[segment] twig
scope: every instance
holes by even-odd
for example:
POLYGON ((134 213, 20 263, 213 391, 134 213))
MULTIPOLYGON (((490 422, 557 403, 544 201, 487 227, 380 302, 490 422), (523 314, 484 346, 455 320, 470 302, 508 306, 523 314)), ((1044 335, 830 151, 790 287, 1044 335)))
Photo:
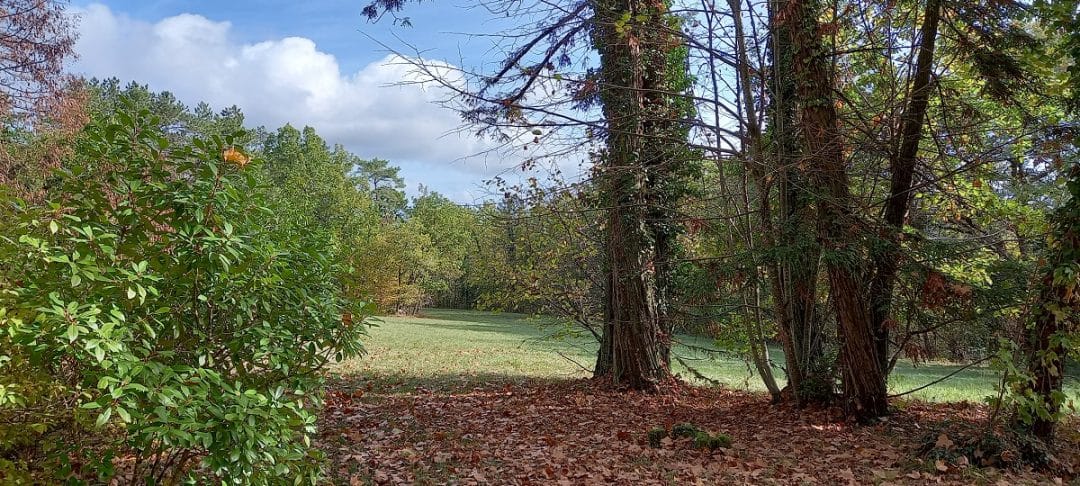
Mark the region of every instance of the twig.
POLYGON ((581 369, 586 372, 591 374, 594 373, 594 370, 590 369, 571 358, 560 351, 555 351, 558 355, 576 365, 581 369))
POLYGON ((916 388, 906 391, 902 393, 889 395, 889 398, 895 398, 919 391, 944 381, 967 369, 987 361, 993 356, 988 356, 968 364, 938 379, 916 388))
POLYGON ((1005 369, 1002 374, 999 387, 997 399, 993 403, 992 411, 988 419, 988 430, 992 433, 994 428, 998 414, 1002 407, 1004 394, 1008 385, 1009 369, 1005 369))
POLYGON ((705 381, 715 386, 719 386, 723 384, 722 383, 706 376, 701 373, 696 369, 688 364, 682 357, 676 356, 675 355, 675 359, 687 369, 695 378, 700 380, 705 381))
POLYGON ((672 343, 680 345, 689 349, 703 352, 707 354, 713 354, 721 356, 727 356, 740 357, 739 354, 730 351, 706 347, 704 346, 695 345, 684 342, 677 339, 672 339, 672 343))

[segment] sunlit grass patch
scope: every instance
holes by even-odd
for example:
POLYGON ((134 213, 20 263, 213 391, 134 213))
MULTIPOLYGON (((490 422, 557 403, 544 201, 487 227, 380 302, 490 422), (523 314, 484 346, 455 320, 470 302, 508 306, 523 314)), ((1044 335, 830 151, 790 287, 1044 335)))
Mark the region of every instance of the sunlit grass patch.
MULTIPOLYGON (((559 379, 587 377, 595 359, 596 343, 590 336, 558 331, 564 328, 556 319, 507 313, 430 309, 418 317, 384 317, 365 342, 369 354, 363 358, 339 363, 332 370, 346 379, 363 379, 381 386, 391 386, 405 390, 443 388, 463 388, 477 382, 518 381, 525 379, 559 379)), ((716 348, 710 339, 680 335, 674 353, 707 378, 733 388, 759 392, 765 390, 753 369, 735 354, 703 352, 700 348, 716 348)), ((932 401, 965 401, 980 402, 994 393, 999 376, 989 367, 971 367, 945 381, 910 394, 904 398, 932 401)), ((931 363, 917 365, 901 360, 889 380, 890 393, 901 393, 927 384, 957 370, 959 365, 931 363)), ((674 362, 673 371, 689 381, 693 375, 680 362, 674 362)), ((783 354, 777 349, 772 349, 772 360, 778 365, 783 363, 783 354)), ((1073 376, 1069 380, 1068 391, 1074 397, 1077 393, 1077 381, 1073 376)), ((783 371, 777 367, 775 371, 778 382, 783 383, 783 371)))

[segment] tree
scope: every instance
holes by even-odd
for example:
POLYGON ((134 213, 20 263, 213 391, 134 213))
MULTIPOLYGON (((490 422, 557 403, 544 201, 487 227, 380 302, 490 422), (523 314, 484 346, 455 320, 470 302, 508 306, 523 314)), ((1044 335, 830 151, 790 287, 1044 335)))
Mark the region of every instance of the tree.
POLYGON ((605 147, 597 165, 601 202, 605 207, 606 294, 605 329, 595 374, 610 376, 614 382, 638 389, 653 389, 669 375, 671 331, 669 313, 673 247, 678 230, 672 211, 679 198, 679 179, 689 163, 686 145, 688 106, 680 102, 689 85, 685 71, 685 53, 678 38, 678 24, 668 11, 668 4, 600 0, 593 5, 593 46, 600 53, 599 97, 606 122, 605 147), (610 367, 604 363, 605 353, 610 357, 610 367))
POLYGON ((1080 162, 1074 161, 1070 170, 1068 183, 1069 200, 1054 211, 1052 232, 1047 249, 1047 262, 1038 286, 1037 300, 1032 315, 1032 322, 1023 345, 1027 355, 1027 377, 1019 388, 1025 400, 1020 407, 1022 425, 1033 435, 1049 443, 1054 437, 1055 424, 1059 421, 1062 405, 1067 400, 1062 388, 1067 359, 1080 359, 1080 162))
POLYGON ((455 203, 444 196, 421 185, 420 196, 414 199, 411 206, 407 211, 409 221, 418 225, 421 231, 431 239, 433 250, 444 263, 441 267, 443 271, 430 280, 426 289, 433 303, 441 307, 454 307, 463 304, 456 299, 465 283, 464 275, 471 260, 474 232, 479 223, 474 212, 468 208, 455 203))
POLYGON ((215 136, 222 137, 242 133, 243 138, 233 141, 239 146, 247 147, 255 142, 257 131, 244 131, 244 114, 238 107, 234 106, 215 112, 206 102, 201 102, 193 108, 187 106, 169 91, 155 92, 150 90, 149 86, 131 82, 123 86, 117 77, 103 79, 91 79, 84 82, 84 90, 88 92, 87 110, 93 115, 106 116, 119 110, 150 110, 158 120, 159 128, 167 134, 173 142, 187 141, 196 136, 211 137, 215 136))
POLYGON ((62 72, 64 63, 73 56, 76 37, 72 20, 64 11, 65 2, 57 0, 5 0, 0 3, 0 113, 14 113, 17 117, 34 117, 45 113, 48 104, 62 99, 62 94, 69 86, 70 78, 62 72))
POLYGON ((84 111, 85 95, 63 70, 64 63, 74 57, 75 30, 71 18, 63 11, 67 2, 50 0, 0 0, 0 117, 3 121, 0 136, 0 186, 8 186, 18 197, 35 201, 43 200, 51 173, 69 153, 68 143, 86 122, 84 111))
POLYGON ((275 224, 292 230, 327 234, 341 255, 347 255, 357 242, 377 229, 381 214, 368 194, 359 185, 353 174, 361 160, 340 146, 331 148, 310 126, 299 131, 289 124, 267 135, 261 146, 266 162, 264 171, 268 183, 273 187, 271 195, 282 207, 275 224))
MULTIPOLYGON (((686 174, 691 156, 687 148, 688 116, 694 105, 687 100, 690 83, 677 17, 672 14, 668 3, 601 0, 577 2, 566 6, 551 6, 554 17, 544 20, 538 30, 525 35, 531 40, 509 52, 494 75, 477 75, 481 88, 470 91, 447 79, 445 66, 435 67, 416 60, 417 70, 461 96, 464 120, 508 143, 514 136, 506 132, 527 129, 542 134, 538 127, 571 125, 588 130, 603 141, 604 147, 595 157, 606 227, 606 330, 595 373, 611 377, 616 383, 639 389, 655 389, 669 374, 670 321, 669 316, 671 260, 676 253, 675 239, 680 231, 678 220, 672 217, 681 196, 680 178, 686 174), (536 95, 553 70, 572 63, 567 52, 586 38, 599 55, 599 67, 561 93, 563 98, 530 105, 526 98, 536 95), (560 108, 587 111, 599 104, 604 121, 593 123, 578 120, 560 108), (547 120, 529 120, 534 115, 547 120)), ((363 11, 373 21, 384 13, 401 11, 405 2, 376 0, 363 11)), ((561 74, 549 77, 559 83, 561 74)), ((507 2, 508 11, 517 7, 507 2)))
POLYGON ((588 208, 594 207, 595 189, 591 184, 584 183, 563 188, 542 187, 537 182, 526 193, 511 192, 500 205, 489 204, 480 211, 474 252, 475 264, 467 269, 472 286, 476 287, 478 307, 487 309, 541 314, 564 319, 571 327, 564 331, 572 333, 586 332, 599 343, 603 340, 603 292, 605 277, 603 270, 602 229, 588 208))
POLYGON ((873 266, 875 273, 870 285, 870 300, 879 366, 884 370, 889 369, 889 315, 901 250, 899 242, 912 196, 912 187, 918 159, 917 157, 932 86, 931 81, 941 8, 939 0, 928 0, 924 8, 917 59, 910 89, 901 119, 902 126, 899 134, 897 147, 890 160, 890 189, 883 216, 885 233, 882 237, 885 246, 874 254, 873 266))
POLYGON ((863 420, 887 414, 886 376, 877 353, 871 321, 871 309, 864 293, 858 270, 857 244, 860 239, 843 153, 844 149, 836 106, 834 78, 830 71, 831 59, 823 41, 819 2, 811 0, 789 0, 778 12, 784 22, 789 22, 794 48, 792 61, 801 130, 803 134, 802 159, 808 167, 808 179, 822 191, 815 202, 818 207, 818 237, 822 243, 831 296, 835 308, 841 344, 840 358, 845 397, 850 412, 863 420))
MULTIPOLYGON (((1067 153, 1073 160, 1066 162, 1058 156, 1057 162, 1063 165, 1067 162, 1066 201, 1054 211, 1051 220, 1052 226, 1041 271, 1032 318, 1025 334, 1022 348, 1026 356, 1026 374, 1016 379, 1013 392, 1019 395, 1016 400, 1020 425, 1034 436, 1048 443, 1053 441, 1062 406, 1066 399, 1063 389, 1064 375, 1067 361, 1080 359, 1080 255, 1080 162, 1077 158, 1076 146, 1080 146, 1080 134, 1073 132, 1072 153, 1067 153)), ((1074 1, 1038 2, 1044 21, 1064 49, 1073 62, 1069 69, 1064 106, 1073 113, 1080 113, 1080 70, 1075 62, 1080 58, 1080 35, 1075 28, 1080 25, 1080 4, 1074 1)), ((1068 131, 1057 136, 1070 136, 1068 131)))
POLYGON ((356 161, 356 175, 363 184, 364 190, 368 191, 371 198, 376 204, 384 218, 389 220, 399 218, 407 203, 405 195, 401 190, 405 187, 404 181, 399 175, 399 167, 390 166, 388 161, 375 158, 367 160, 361 159, 356 161))

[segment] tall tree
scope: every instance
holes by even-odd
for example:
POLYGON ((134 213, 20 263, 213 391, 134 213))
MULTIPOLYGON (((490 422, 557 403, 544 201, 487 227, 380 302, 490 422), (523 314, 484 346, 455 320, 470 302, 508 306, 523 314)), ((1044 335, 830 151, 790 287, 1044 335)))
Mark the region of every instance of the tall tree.
MULTIPOLYGON (((679 23, 667 2, 636 0, 594 0, 547 6, 554 15, 541 21, 539 28, 520 37, 528 40, 511 50, 493 75, 476 75, 479 90, 462 89, 461 83, 447 81, 444 69, 417 62, 417 67, 463 100, 463 118, 503 141, 511 141, 524 128, 539 134, 538 126, 573 126, 604 142, 596 167, 606 233, 606 323, 596 372, 630 388, 654 389, 668 374, 671 321, 669 317, 671 265, 681 224, 674 216, 682 189, 677 179, 689 169, 687 131, 689 78, 679 23), (560 88, 564 98, 553 100, 547 88, 564 80, 555 70, 573 63, 569 53, 577 43, 587 40, 599 55, 599 65, 580 79, 560 88), (588 113, 597 106, 604 119, 589 122, 575 117, 573 111, 588 113), (545 99, 531 104, 527 98, 541 90, 545 99)), ((373 20, 386 11, 397 12, 405 5, 400 0, 376 0, 363 11, 373 20)), ((508 14, 519 6, 509 1, 503 5, 508 14)))
POLYGON ((65 13, 66 2, 59 0, 2 0, 0 4, 0 112, 31 116, 42 114, 47 105, 61 99, 62 92, 69 88, 70 77, 63 72, 64 63, 73 56, 76 36, 72 18, 65 13))
POLYGON ((63 69, 66 62, 73 58, 76 33, 72 19, 65 11, 66 2, 59 0, 0 0, 0 121, 0 186, 8 186, 16 196, 30 200, 40 200, 45 197, 47 181, 51 173, 71 151, 70 141, 86 122, 85 109, 85 95, 63 69))
POLYGON ((404 180, 399 174, 400 168, 389 165, 389 161, 377 158, 358 160, 355 168, 357 178, 361 181, 385 219, 391 220, 402 216, 402 212, 407 204, 407 200, 403 191, 405 184, 404 180))
MULTIPOLYGON (((1066 363, 1069 359, 1080 360, 1080 162, 1077 151, 1080 146, 1080 133, 1075 126, 1057 135, 1072 135, 1072 151, 1058 150, 1055 161, 1064 166, 1062 156, 1072 158, 1066 169, 1066 201, 1053 212, 1051 220, 1052 225, 1034 307, 1023 345, 1027 360, 1027 375, 1019 390, 1027 397, 1026 410, 1021 410, 1022 426, 1035 436, 1047 442, 1053 441, 1065 397, 1063 387, 1066 363)), ((1075 0, 1037 2, 1044 24, 1059 42, 1065 58, 1072 58, 1065 83, 1064 106, 1072 114, 1080 112, 1080 3, 1075 0)))
POLYGON ((883 217, 882 248, 874 254, 873 265, 875 273, 870 285, 870 298, 877 355, 882 370, 888 370, 890 329, 889 317, 901 254, 900 240, 912 194, 917 158, 932 87, 931 81, 941 8, 939 0, 927 0, 924 10, 919 42, 916 47, 918 54, 910 89, 901 119, 901 127, 896 148, 890 159, 891 183, 883 217))
POLYGON ((800 125, 803 138, 802 161, 808 168, 808 178, 817 188, 818 237, 823 245, 822 249, 841 342, 840 359, 845 400, 850 413, 863 420, 885 415, 887 411, 886 375, 876 351, 870 304, 865 294, 858 263, 859 223, 853 207, 836 104, 832 56, 823 39, 821 2, 817 0, 790 0, 778 10, 779 22, 791 24, 795 48, 792 59, 800 125))
POLYGON ((785 351, 788 383, 796 403, 801 405, 827 402, 832 398, 833 382, 831 370, 824 356, 825 340, 824 325, 817 308, 820 250, 814 238, 812 197, 805 171, 798 169, 800 151, 796 112, 797 102, 795 81, 791 74, 795 51, 794 26, 781 17, 781 9, 786 7, 786 2, 769 0, 770 50, 768 129, 769 139, 768 165, 758 171, 760 197, 759 209, 768 245, 774 249, 776 261, 770 273, 780 339, 785 351), (771 203, 770 184, 767 173, 776 172, 777 199, 778 205, 775 217, 771 203))
POLYGON ((675 239, 679 230, 674 211, 681 195, 680 178, 690 165, 686 124, 689 108, 684 100, 688 87, 685 52, 679 36, 677 19, 670 14, 668 2, 632 0, 596 0, 593 5, 592 42, 600 56, 599 95, 606 125, 605 148, 597 168, 600 179, 601 203, 606 211, 605 242, 607 282, 604 337, 598 359, 597 374, 608 374, 616 383, 639 389, 653 389, 670 374, 670 288, 675 239), (600 362, 604 356, 610 356, 610 367, 600 362))
POLYGON ((1028 419, 1025 425, 1033 435, 1048 442, 1053 439, 1055 426, 1060 418, 1059 414, 1065 399, 1063 388, 1066 360, 1080 358, 1080 161, 1071 165, 1067 186, 1069 194, 1067 202, 1056 210, 1053 217, 1053 228, 1048 247, 1047 261, 1039 284, 1036 304, 1032 313, 1033 318, 1023 346, 1026 351, 1029 380, 1025 383, 1024 392, 1032 398, 1035 407, 1024 414, 1028 419))

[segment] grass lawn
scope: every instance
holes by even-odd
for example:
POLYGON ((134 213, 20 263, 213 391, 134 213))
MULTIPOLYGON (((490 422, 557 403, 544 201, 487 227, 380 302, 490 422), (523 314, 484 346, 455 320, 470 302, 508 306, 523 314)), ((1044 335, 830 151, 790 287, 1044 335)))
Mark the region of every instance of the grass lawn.
MULTIPOLYGON (((392 385, 409 389, 426 388, 466 387, 479 381, 519 381, 524 378, 578 378, 590 375, 583 367, 591 368, 595 359, 596 342, 588 336, 551 336, 563 328, 554 320, 516 314, 434 309, 424 310, 423 317, 385 317, 379 326, 372 329, 365 344, 369 353, 365 358, 338 363, 333 371, 344 376, 363 376, 380 386, 392 385)), ((674 351, 704 376, 734 388, 760 392, 765 390, 753 370, 737 356, 712 356, 687 346, 714 347, 708 339, 681 336, 674 351)), ((993 392, 998 375, 990 368, 976 367, 964 371, 946 381, 908 395, 908 397, 932 401, 981 401, 993 392)), ((890 392, 895 393, 907 391, 935 380, 956 370, 959 366, 943 364, 922 364, 915 366, 903 360, 890 377, 890 392)), ((692 376, 681 363, 673 363, 674 371, 688 380, 692 376)), ((1068 380, 1069 395, 1076 397, 1079 391, 1075 375, 1068 380)), ((774 349, 773 360, 778 363, 783 361, 783 355, 774 349)), ((777 380, 783 382, 783 372, 776 369, 777 380)))

